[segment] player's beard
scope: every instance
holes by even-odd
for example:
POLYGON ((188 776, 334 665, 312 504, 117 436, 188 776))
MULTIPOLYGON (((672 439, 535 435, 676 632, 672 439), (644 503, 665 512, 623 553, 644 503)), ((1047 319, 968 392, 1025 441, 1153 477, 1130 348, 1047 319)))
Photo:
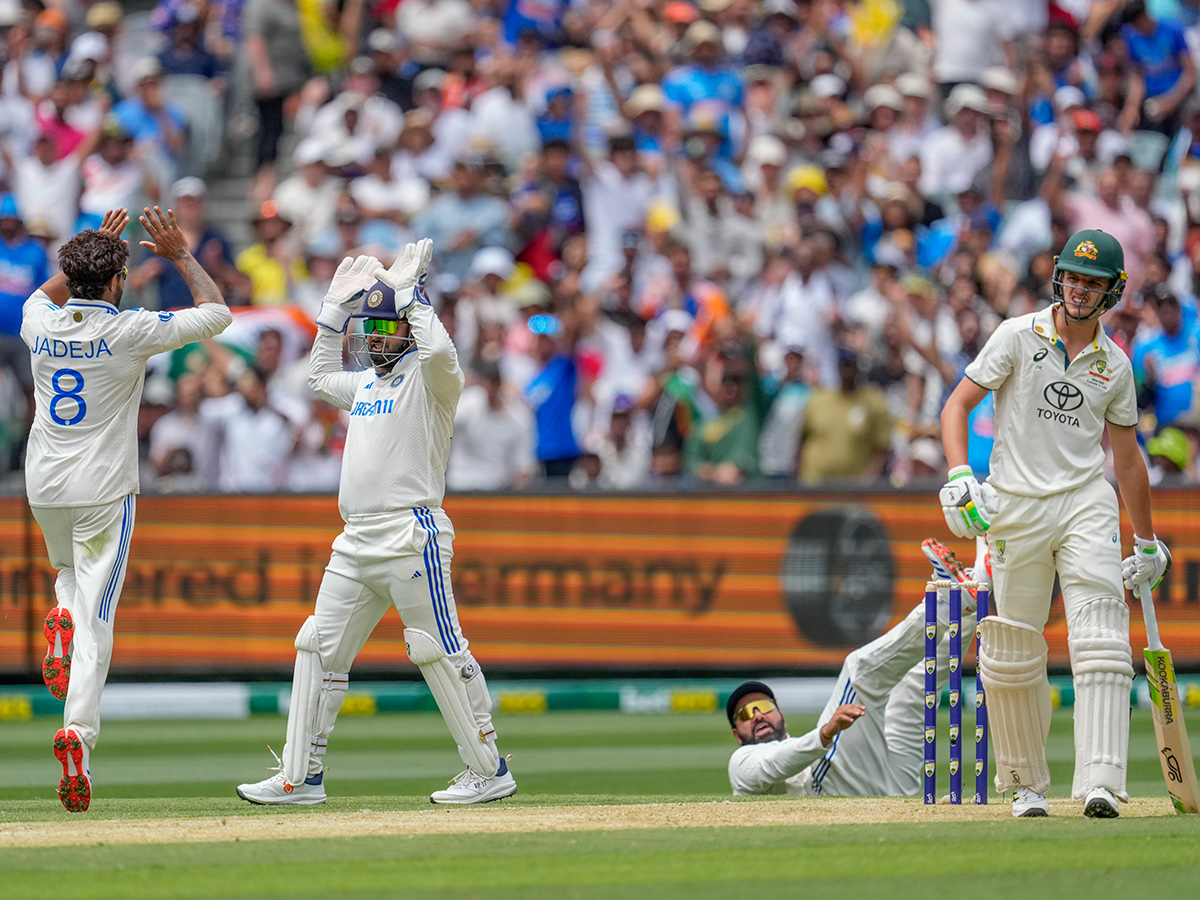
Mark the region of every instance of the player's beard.
POLYGON ((768 721, 764 720, 764 724, 769 728, 762 728, 755 726, 747 743, 763 743, 783 740, 786 736, 786 730, 783 725, 775 726, 768 721))

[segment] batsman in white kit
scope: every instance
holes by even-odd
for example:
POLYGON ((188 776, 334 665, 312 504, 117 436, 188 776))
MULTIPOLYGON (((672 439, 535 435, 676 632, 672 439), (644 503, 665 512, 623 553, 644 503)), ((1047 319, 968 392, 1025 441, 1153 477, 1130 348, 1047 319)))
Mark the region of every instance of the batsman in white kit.
POLYGON ((406 651, 429 686, 467 768, 430 798, 434 804, 467 804, 496 800, 516 794, 517 784, 497 748, 486 681, 460 629, 450 578, 454 528, 442 507, 454 413, 465 382, 452 341, 432 309, 422 283, 433 252, 431 239, 407 245, 389 270, 372 257, 347 258, 340 265, 322 305, 310 363, 309 384, 320 397, 350 413, 339 491, 339 510, 347 526, 335 540, 312 615, 303 624, 295 640, 297 654, 284 750, 276 776, 236 788, 240 798, 259 804, 316 804, 325 802, 324 754, 347 688, 351 664, 386 611, 394 605, 403 620, 406 651), (362 332, 348 335, 351 356, 366 372, 342 371, 342 337, 351 318, 362 320, 362 332))
POLYGON ((30 349, 37 404, 25 466, 28 500, 45 540, 50 563, 58 572, 55 587, 57 605, 45 618, 44 631, 49 646, 42 670, 48 689, 65 702, 64 727, 56 733, 52 749, 64 768, 57 792, 66 810, 86 811, 93 793, 88 759, 100 733, 99 703, 112 657, 114 617, 123 586, 139 488, 136 425, 148 358, 221 333, 233 319, 218 289, 192 256, 170 209, 165 216, 156 208, 139 217, 152 240, 141 244, 178 267, 195 299, 196 308, 172 312, 118 310, 126 278, 127 244, 118 237, 129 219, 124 209, 109 211, 99 230, 81 232, 59 249, 61 272, 32 294, 23 306, 21 336, 30 349))
POLYGON ((990 548, 995 591, 995 613, 980 624, 982 680, 987 693, 996 759, 996 788, 1014 791, 1013 816, 1047 816, 1050 779, 1045 748, 1051 721, 1051 694, 1046 674, 1047 644, 1044 638, 1056 572, 1061 586, 1074 684, 1075 764, 1072 798, 1083 803, 1086 817, 1109 818, 1119 815, 1119 800, 1125 800, 1131 687, 1134 672, 1129 637, 1129 611, 1121 586, 1158 585, 1171 561, 1166 546, 1154 536, 1147 470, 1136 439, 1137 411, 1131 361, 1105 334, 1099 318, 1120 300, 1126 282, 1121 245, 1105 231, 1088 230, 1073 234, 1055 261, 1052 307, 1002 322, 970 366, 943 408, 942 428, 950 479, 939 495, 949 528, 960 537, 986 534, 990 548), (988 482, 980 485, 967 464, 968 413, 991 391, 995 392, 995 440, 988 482), (1134 553, 1122 562, 1117 496, 1103 475, 1105 456, 1101 441, 1108 431, 1116 479, 1134 531, 1134 553))

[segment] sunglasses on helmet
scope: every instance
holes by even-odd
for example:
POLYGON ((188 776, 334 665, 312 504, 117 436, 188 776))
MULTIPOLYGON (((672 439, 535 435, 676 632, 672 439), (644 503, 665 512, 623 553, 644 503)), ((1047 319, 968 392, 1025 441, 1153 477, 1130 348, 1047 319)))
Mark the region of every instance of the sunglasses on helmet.
POLYGON ((735 721, 748 721, 753 719, 756 714, 761 714, 765 715, 777 709, 776 703, 766 698, 754 700, 749 702, 737 710, 734 715, 735 721))
POLYGON ((365 334, 395 335, 398 331, 400 322, 396 320, 368 318, 364 319, 363 330, 365 334))

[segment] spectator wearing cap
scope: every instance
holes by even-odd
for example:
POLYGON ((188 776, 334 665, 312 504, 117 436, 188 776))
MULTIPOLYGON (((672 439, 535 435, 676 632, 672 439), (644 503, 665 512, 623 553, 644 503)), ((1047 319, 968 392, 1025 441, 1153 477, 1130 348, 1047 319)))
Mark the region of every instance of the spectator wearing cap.
POLYGON ((573 92, 569 85, 556 85, 545 92, 545 110, 537 116, 536 125, 539 137, 543 147, 548 141, 555 140, 571 144, 577 139, 572 105, 573 101, 573 92))
POLYGON ((573 428, 573 412, 576 407, 579 375, 575 354, 578 335, 573 322, 567 325, 557 316, 550 314, 537 314, 528 319, 527 328, 535 337, 532 356, 537 369, 525 389, 525 399, 533 411, 536 425, 535 454, 545 478, 552 479, 566 478, 580 455, 580 448, 573 428))
POLYGON ((863 383, 859 353, 844 347, 837 350, 838 387, 815 389, 806 408, 802 426, 799 475, 801 482, 812 485, 837 480, 870 481, 882 477, 886 470, 892 439, 893 422, 884 397, 877 387, 863 383))
POLYGON ((1190 95, 1196 83, 1196 70, 1182 26, 1172 19, 1155 20, 1148 14, 1144 0, 1133 0, 1124 7, 1125 23, 1120 30, 1130 64, 1130 78, 1125 103, 1117 123, 1120 130, 1127 134, 1135 128, 1158 132, 1170 139, 1178 132, 1181 122, 1181 105, 1190 95))
POLYGON ((375 149, 363 175, 352 180, 349 185, 350 194, 357 203, 365 219, 383 219, 398 225, 406 225, 413 216, 428 206, 430 198, 429 182, 411 172, 404 176, 397 176, 393 162, 393 154, 389 148, 380 146, 375 149))
POLYGON ((302 246, 310 239, 333 225, 338 200, 345 182, 332 173, 326 161, 330 151, 317 137, 303 139, 296 147, 293 156, 297 171, 281 182, 275 190, 273 197, 281 215, 298 226, 293 237, 302 246))
MULTIPOLYGON (((159 186, 155 173, 146 166, 132 139, 111 115, 104 121, 96 150, 85 158, 81 167, 83 189, 79 199, 80 227, 98 228, 107 210, 123 208, 134 210, 159 199, 159 186)), ((190 298, 184 305, 191 305, 190 298)))
POLYGON ((182 109, 166 100, 162 85, 163 66, 153 57, 145 57, 133 65, 132 78, 136 85, 136 94, 115 105, 111 113, 126 134, 130 136, 156 174, 159 184, 173 184, 180 159, 186 148, 187 121, 182 109))
POLYGON ((499 491, 523 487, 534 473, 534 459, 532 450, 533 421, 528 408, 518 399, 506 391, 498 366, 492 361, 474 366, 471 382, 463 391, 455 415, 454 432, 446 478, 448 488, 453 491, 499 491))
POLYGON ((933 88, 925 76, 916 72, 908 72, 897 77, 895 86, 902 96, 905 108, 904 114, 888 134, 888 154, 896 165, 902 165, 911 158, 919 159, 925 139, 941 126, 932 112, 933 88))
POLYGON ((404 43, 399 40, 395 33, 383 27, 373 29, 368 35, 367 42, 369 54, 375 65, 380 85, 379 89, 381 94, 394 103, 405 113, 413 108, 412 87, 412 76, 405 71, 404 63, 407 55, 407 49, 404 43))
POLYGON ((804 345, 821 383, 836 384, 836 357, 831 325, 836 316, 837 298, 834 285, 828 273, 818 267, 810 240, 803 240, 795 248, 786 252, 781 259, 787 274, 764 293, 755 320, 755 331, 762 340, 774 340, 779 346, 804 345))
POLYGON ((505 201, 484 192, 486 158, 467 152, 456 162, 450 184, 451 189, 438 196, 429 207, 414 218, 412 227, 417 233, 434 239, 434 263, 439 271, 464 278, 475 254, 484 247, 508 247, 512 238, 508 227, 509 209, 505 201))
MULTIPOLYGON (((744 85, 741 77, 733 67, 725 63, 721 34, 717 26, 705 20, 699 20, 689 25, 684 39, 690 49, 690 62, 673 68, 663 79, 662 86, 667 100, 684 116, 688 116, 697 105, 703 105, 714 119, 724 122, 730 122, 740 117, 744 96, 744 85)), ((727 125, 723 130, 727 135, 730 129, 727 125)))
POLYGON ((260 202, 270 196, 275 186, 275 169, 279 143, 284 131, 284 106, 286 98, 300 91, 311 74, 311 65, 302 37, 300 21, 296 5, 292 0, 247 0, 243 13, 245 36, 244 48, 249 60, 259 120, 256 179, 251 194, 252 200, 260 202))
POLYGON ((66 14, 62 9, 51 7, 42 9, 33 19, 30 47, 25 56, 26 63, 22 68, 25 93, 37 102, 49 94, 67 57, 67 43, 70 27, 66 14))
POLYGON ((303 283, 307 278, 307 273, 288 235, 293 223, 282 214, 274 201, 265 201, 251 220, 257 240, 235 257, 235 264, 238 270, 250 280, 250 304, 257 306, 273 306, 288 302, 295 284, 303 283))
POLYGON ((513 228, 518 257, 531 266, 535 276, 544 280, 550 278, 552 270, 560 260, 567 241, 572 237, 585 233, 583 188, 578 179, 571 174, 571 150, 564 141, 552 140, 543 144, 536 169, 518 181, 510 197, 513 208, 513 228))
POLYGON ((641 153, 666 153, 672 148, 665 127, 666 98, 658 84, 643 84, 634 89, 623 107, 623 114, 631 125, 636 149, 641 153))
POLYGON ((761 135, 750 142, 743 164, 743 177, 747 189, 754 193, 756 213, 762 226, 764 240, 767 246, 776 248, 781 244, 784 232, 794 220, 794 211, 786 195, 783 176, 788 159, 787 148, 783 141, 774 135, 761 135))
POLYGON ((1150 462, 1148 474, 1152 485, 1166 487, 1178 487, 1192 480, 1192 446, 1186 433, 1178 427, 1169 426, 1160 429, 1158 433, 1146 442, 1146 452, 1150 462))
POLYGON ((158 60, 165 75, 192 75, 209 82, 213 91, 219 93, 224 91, 224 69, 218 58, 204 47, 203 35, 204 23, 201 17, 201 9, 188 1, 179 5, 175 12, 169 31, 169 45, 158 54, 158 60))
POLYGON ((985 126, 990 107, 982 90, 974 84, 960 84, 952 90, 946 104, 946 110, 950 123, 931 134, 925 143, 921 155, 920 193, 935 198, 958 194, 971 185, 977 175, 986 168, 993 158, 993 148, 990 134, 985 126))
MULTIPOLYGON (((0 272, 4 273, 0 285, 0 333, 19 339, 23 305, 28 298, 48 277, 48 261, 46 252, 38 243, 27 236, 17 201, 11 194, 4 194, 0 199, 0 272)), ((26 364, 21 371, 28 372, 28 354, 25 354, 26 364)))
POLYGON ((1152 411, 1159 426, 1170 425, 1194 412, 1197 406, 1195 393, 1197 380, 1200 375, 1200 330, 1193 319, 1190 325, 1186 323, 1177 297, 1164 285, 1155 285, 1148 299, 1158 321, 1159 331, 1134 347, 1133 360, 1135 380, 1145 404, 1152 411))
POLYGON ((351 61, 343 81, 343 88, 334 98, 314 112, 310 122, 302 122, 303 110, 297 114, 297 129, 327 145, 338 143, 354 142, 358 162, 365 163, 376 148, 393 148, 404 126, 404 117, 401 108, 382 93, 377 66, 372 57, 360 56, 351 61))
MULTIPOLYGON (((208 221, 206 213, 207 186, 201 178, 189 176, 176 181, 170 188, 169 201, 176 215, 176 219, 196 258, 227 298, 233 298, 236 306, 250 296, 250 279, 236 268, 231 245, 225 234, 208 221)), ((145 260, 130 273, 131 286, 138 287, 149 283, 157 292, 157 309, 164 310, 184 308, 192 303, 185 281, 174 267, 163 265, 158 257, 147 253, 145 260)))

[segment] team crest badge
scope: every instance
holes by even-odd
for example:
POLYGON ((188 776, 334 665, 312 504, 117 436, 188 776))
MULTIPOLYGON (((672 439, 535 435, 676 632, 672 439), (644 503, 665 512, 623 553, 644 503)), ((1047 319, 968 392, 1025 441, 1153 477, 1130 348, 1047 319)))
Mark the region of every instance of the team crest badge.
POLYGON ((1000 559, 1004 558, 1006 546, 1006 541, 1002 539, 996 541, 996 545, 997 555, 1000 559))
POLYGON ((936 637, 936 624, 928 624, 925 630, 926 638, 931 640, 936 637))
POLYGON ((933 693, 926 693, 925 698, 925 703, 926 707, 931 709, 934 708, 936 700, 936 695, 933 693))
POLYGON ((977 760, 975 764, 975 773, 977 777, 983 773, 983 768, 984 764, 982 760, 977 760))
POLYGON ((926 661, 926 673, 933 673, 936 668, 936 660, 932 659, 926 661))
POLYGON ((959 692, 955 691, 950 691, 950 706, 953 708, 959 705, 960 696, 959 692))
POLYGON ((936 728, 926 728, 925 731, 925 741, 928 743, 934 743, 936 736, 936 728))
POLYGON ((959 770, 959 760, 953 759, 950 762, 950 771, 951 775, 957 774, 959 770))
POLYGON ((1092 241, 1088 240, 1079 244, 1074 251, 1075 257, 1083 257, 1093 261, 1097 260, 1098 254, 1098 249, 1092 241))
POLYGON ((382 291, 376 290, 370 293, 367 298, 367 306, 371 308, 376 308, 380 306, 383 300, 382 291))
POLYGON ((927 777, 933 777, 935 770, 935 762, 926 762, 924 765, 924 772, 927 777))

